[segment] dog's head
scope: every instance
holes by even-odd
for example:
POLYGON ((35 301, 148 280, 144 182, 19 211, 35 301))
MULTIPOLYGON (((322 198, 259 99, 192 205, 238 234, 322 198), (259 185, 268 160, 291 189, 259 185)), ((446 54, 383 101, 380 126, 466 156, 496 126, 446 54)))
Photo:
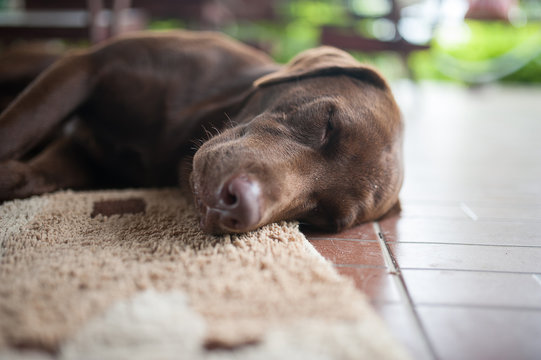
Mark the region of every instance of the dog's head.
POLYGON ((379 218, 397 204, 403 176, 402 155, 402 125, 400 113, 386 82, 374 69, 360 64, 345 52, 329 47, 323 47, 303 52, 280 70, 256 80, 256 88, 232 122, 232 126, 203 144, 194 156, 191 183, 201 214, 201 226, 205 231, 214 233, 247 231, 274 221, 296 219, 327 229, 338 230, 363 222, 379 218))

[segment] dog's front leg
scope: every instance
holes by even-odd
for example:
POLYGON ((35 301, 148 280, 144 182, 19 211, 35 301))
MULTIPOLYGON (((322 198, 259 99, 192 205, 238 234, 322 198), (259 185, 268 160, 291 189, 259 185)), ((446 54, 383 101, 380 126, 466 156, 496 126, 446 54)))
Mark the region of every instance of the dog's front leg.
POLYGON ((82 149, 69 138, 61 138, 50 144, 47 148, 34 158, 27 162, 11 160, 0 162, 0 202, 18 198, 22 198, 68 188, 90 188, 96 185, 98 181, 97 177, 100 172, 95 169, 93 164, 87 157, 82 149))
POLYGON ((91 62, 86 54, 73 54, 60 59, 34 81, 0 116, 0 161, 17 160, 24 156, 45 139, 66 120, 68 116, 85 100, 91 91, 93 82, 91 62))

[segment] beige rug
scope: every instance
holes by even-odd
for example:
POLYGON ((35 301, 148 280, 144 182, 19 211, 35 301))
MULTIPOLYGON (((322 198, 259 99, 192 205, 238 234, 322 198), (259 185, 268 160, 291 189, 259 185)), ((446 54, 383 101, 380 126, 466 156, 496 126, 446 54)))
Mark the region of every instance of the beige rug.
POLYGON ((176 190, 127 190, 129 191, 65 192, 6 203, 0 207, 0 358, 29 359, 53 358, 68 359, 407 359, 403 350, 390 336, 361 293, 356 290, 351 281, 340 276, 312 247, 294 223, 271 224, 257 231, 242 235, 215 237, 202 234, 198 229, 196 216, 190 203, 176 190))

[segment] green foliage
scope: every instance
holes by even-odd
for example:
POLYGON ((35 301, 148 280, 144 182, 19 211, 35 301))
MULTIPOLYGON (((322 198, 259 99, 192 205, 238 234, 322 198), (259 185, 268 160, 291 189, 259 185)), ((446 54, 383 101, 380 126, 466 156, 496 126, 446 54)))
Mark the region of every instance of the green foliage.
MULTIPOLYGON (((477 83, 496 80, 522 82, 541 82, 541 23, 531 23, 521 26, 514 26, 508 23, 479 21, 466 21, 461 27, 453 29, 442 27, 436 31, 429 50, 414 53, 409 56, 407 64, 415 79, 430 79, 477 83)), ((278 62, 286 62, 303 50, 318 46, 322 26, 345 27, 353 29, 364 36, 374 37, 374 27, 378 19, 355 19, 353 14, 376 15, 385 13, 390 5, 390 1, 372 0, 285 0, 276 2, 278 19, 274 21, 240 22, 231 24, 220 30, 238 39, 258 46, 269 52, 278 62)), ((375 64, 388 77, 393 78, 405 76, 407 71, 402 60, 397 54, 390 53, 370 54, 354 53, 360 60, 375 64)), ((186 27, 185 23, 172 19, 152 22, 150 28, 157 30, 186 27)))
POLYGON ((476 21, 470 20, 465 23, 466 28, 469 33, 469 38, 467 42, 445 43, 442 39, 443 35, 437 33, 432 47, 437 50, 446 52, 451 55, 464 60, 475 61, 484 60, 497 57, 503 55, 512 50, 517 46, 532 38, 540 36, 541 24, 529 24, 520 27, 516 27, 508 23, 500 22, 496 22, 476 21))
POLYGON ((371 53, 371 54, 360 52, 352 52, 352 55, 359 61, 363 63, 369 64, 375 67, 388 79, 394 79, 403 78, 408 76, 408 70, 401 56, 394 52, 387 51, 385 52, 371 53))
POLYGON ((319 38, 319 29, 306 23, 302 20, 297 20, 291 22, 286 25, 265 22, 236 24, 225 28, 224 32, 240 40, 250 43, 254 43, 268 51, 279 62, 286 62, 299 52, 303 50, 317 46, 319 38))
POLYGON ((509 23, 496 22, 466 21, 462 37, 450 42, 446 33, 449 29, 437 32, 429 50, 412 54, 408 62, 416 79, 427 79, 450 80, 468 83, 478 83, 496 80, 512 82, 541 82, 541 23, 531 23, 517 28, 509 23))
POLYGON ((178 29, 183 28, 186 26, 183 22, 178 19, 166 19, 164 20, 155 20, 150 23, 148 27, 150 30, 154 30, 158 31, 165 30, 178 29))
POLYGON ((275 59, 280 62, 286 62, 302 51, 319 45, 320 27, 324 25, 343 26, 349 23, 347 12, 343 5, 342 1, 316 1, 299 0, 277 3, 281 4, 277 9, 280 20, 273 22, 266 21, 238 23, 227 27, 223 30, 230 35, 244 41, 251 42, 257 39, 258 45, 268 50, 275 59))
POLYGON ((443 74, 437 67, 434 60, 434 50, 426 50, 424 51, 418 51, 411 54, 408 59, 408 65, 411 70, 413 75, 416 80, 453 80, 452 78, 443 74))
POLYGON ((344 26, 348 19, 348 14, 344 6, 342 1, 316 1, 298 0, 296 1, 289 1, 282 6, 282 11, 286 18, 301 20, 307 25, 315 26, 328 25, 344 26))

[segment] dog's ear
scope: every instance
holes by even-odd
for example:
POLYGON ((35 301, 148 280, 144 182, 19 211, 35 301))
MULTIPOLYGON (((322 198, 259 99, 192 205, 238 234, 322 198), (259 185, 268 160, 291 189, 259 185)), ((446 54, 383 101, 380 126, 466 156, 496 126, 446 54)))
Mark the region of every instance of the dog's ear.
POLYGON ((274 84, 298 80, 311 77, 341 75, 348 75, 370 83, 384 90, 389 88, 387 83, 377 70, 367 65, 359 63, 356 59, 346 52, 330 46, 323 46, 305 51, 296 56, 287 64, 279 70, 258 79, 253 83, 257 87, 263 87, 274 84))

